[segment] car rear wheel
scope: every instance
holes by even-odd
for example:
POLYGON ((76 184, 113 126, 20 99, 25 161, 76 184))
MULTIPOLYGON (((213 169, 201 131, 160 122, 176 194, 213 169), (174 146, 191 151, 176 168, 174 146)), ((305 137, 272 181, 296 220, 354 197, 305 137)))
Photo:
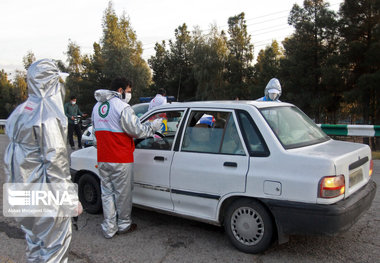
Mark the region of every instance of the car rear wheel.
POLYGON ((78 185, 79 199, 82 204, 83 208, 89 213, 94 214, 100 213, 102 209, 101 193, 99 181, 93 175, 86 173, 81 176, 79 180, 78 185))
POLYGON ((234 246, 241 251, 248 253, 259 253, 265 251, 271 244, 273 236, 273 223, 271 218, 265 207, 255 200, 247 199, 239 199, 229 206, 226 212, 224 220, 224 225, 227 235, 234 246))

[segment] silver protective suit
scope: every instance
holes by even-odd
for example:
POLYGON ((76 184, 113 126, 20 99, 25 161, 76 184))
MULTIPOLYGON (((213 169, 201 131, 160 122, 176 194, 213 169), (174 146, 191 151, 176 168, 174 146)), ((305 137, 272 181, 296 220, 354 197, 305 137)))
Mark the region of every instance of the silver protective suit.
POLYGON ((151 122, 142 123, 133 110, 128 104, 121 100, 120 94, 116 92, 107 90, 96 90, 95 97, 98 102, 94 107, 92 117, 97 143, 98 157, 98 166, 101 182, 102 200, 104 220, 101 226, 105 237, 110 238, 118 232, 123 232, 128 231, 132 224, 131 212, 132 210, 133 170, 133 151, 134 149, 133 138, 141 138, 153 136, 155 131, 159 130, 159 127, 155 127, 151 122), (103 105, 108 105, 109 109, 104 115, 100 114, 103 105), (127 145, 132 145, 131 148, 124 148, 124 143, 127 145), (105 149, 108 145, 113 145, 113 148, 105 149))
POLYGON ((279 97, 281 96, 282 92, 281 86, 279 80, 276 78, 272 78, 267 84, 264 90, 264 97, 258 99, 258 101, 278 101, 279 103, 279 97), (272 98, 270 92, 271 90, 275 90, 276 91, 275 98, 272 98))
MULTIPOLYGON (((53 60, 43 59, 32 64, 27 71, 28 99, 14 110, 7 120, 6 129, 10 142, 6 150, 4 159, 5 163, 6 183, 58 183, 66 185, 69 190, 77 193, 71 180, 66 146, 67 132, 67 118, 64 113, 63 102, 64 88, 62 82, 61 74, 53 60)), ((28 262, 67 262, 67 253, 71 239, 72 230, 71 225, 71 218, 65 217, 17 217, 16 220, 26 234, 27 248, 26 254, 28 262)))

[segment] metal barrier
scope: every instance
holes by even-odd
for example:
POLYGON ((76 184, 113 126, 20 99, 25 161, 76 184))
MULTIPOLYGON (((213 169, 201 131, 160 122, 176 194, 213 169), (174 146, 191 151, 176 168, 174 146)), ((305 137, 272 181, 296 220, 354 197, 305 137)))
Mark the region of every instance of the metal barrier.
POLYGON ((380 125, 344 125, 322 124, 318 124, 327 135, 348 136, 374 137, 379 137, 380 135, 380 125))

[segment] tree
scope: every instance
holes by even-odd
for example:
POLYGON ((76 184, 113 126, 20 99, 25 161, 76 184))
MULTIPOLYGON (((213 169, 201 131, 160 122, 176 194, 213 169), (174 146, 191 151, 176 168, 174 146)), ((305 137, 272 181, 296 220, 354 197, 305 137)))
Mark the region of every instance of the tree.
POLYGON ((133 81, 133 93, 136 98, 146 93, 151 82, 151 76, 149 68, 146 62, 141 58, 142 52, 142 45, 140 41, 137 41, 137 37, 135 32, 131 26, 129 18, 124 13, 119 20, 112 6, 112 2, 109 2, 108 8, 105 11, 103 22, 103 36, 101 42, 101 53, 104 64, 102 71, 107 82, 110 83, 112 79, 118 76, 124 76, 133 81))
POLYGON ((14 79, 13 82, 12 94, 14 98, 14 106, 16 106, 26 100, 28 96, 28 90, 27 86, 26 73, 22 71, 16 71, 16 74, 14 79))
POLYGON ((251 95, 252 98, 258 98, 264 96, 264 90, 269 80, 275 77, 279 79, 280 65, 280 61, 283 56, 283 51, 280 47, 277 41, 273 40, 271 45, 267 46, 265 49, 261 50, 258 55, 256 64, 254 66, 254 85, 252 86, 251 95))
POLYGON ((73 95, 77 96, 78 100, 82 103, 82 97, 85 97, 82 90, 81 85, 82 77, 81 75, 83 70, 82 61, 83 63, 80 48, 77 44, 69 40, 69 42, 66 54, 67 56, 68 67, 67 68, 69 76, 66 80, 66 100, 68 100, 72 94, 73 95))
POLYGON ((14 108, 14 100, 12 90, 13 87, 11 83, 8 79, 8 74, 2 69, 0 72, 0 118, 5 119, 7 118, 14 108))
MULTIPOLYGON (((293 6, 288 19, 288 23, 295 27, 295 33, 283 42, 285 50, 285 57, 281 62, 281 69, 282 81, 287 87, 286 91, 288 100, 294 103, 300 107, 317 122, 328 122, 329 118, 328 109, 336 111, 338 107, 333 107, 339 104, 340 100, 339 93, 339 86, 328 81, 332 76, 326 77, 332 67, 329 60, 331 56, 338 53, 337 44, 339 39, 337 33, 338 25, 335 13, 327 8, 330 5, 321 0, 305 0, 302 8, 296 4, 293 6)), ((336 78, 339 78, 340 74, 336 74, 336 78)))
POLYGON ((25 70, 28 70, 29 66, 34 62, 36 61, 36 59, 34 53, 32 51, 28 51, 27 55, 23 57, 23 62, 25 70))
POLYGON ((224 70, 227 59, 227 41, 223 31, 220 34, 217 30, 217 25, 212 25, 209 33, 203 36, 200 30, 194 31, 194 35, 192 43, 193 47, 193 55, 192 60, 194 77, 197 83, 196 96, 196 100, 203 100, 222 99, 229 98, 226 96, 225 83, 223 77, 224 70))
POLYGON ((68 67, 69 70, 71 75, 74 75, 79 77, 83 70, 83 57, 82 59, 81 53, 80 46, 75 43, 69 39, 68 49, 66 53, 67 57, 68 67))
POLYGON ((347 0, 342 4, 339 12, 341 16, 340 25, 340 33, 343 39, 341 43, 342 64, 347 82, 346 101, 352 105, 357 105, 353 107, 351 113, 354 117, 358 112, 364 124, 380 124, 380 107, 379 103, 380 99, 379 83, 380 79, 380 0, 347 0))
POLYGON ((154 48, 156 53, 155 52, 155 56, 152 56, 148 61, 148 62, 150 66, 153 70, 153 80, 154 84, 152 88, 154 92, 157 92, 158 88, 164 88, 168 89, 167 84, 169 81, 169 70, 168 66, 169 60, 169 54, 167 50, 166 49, 166 42, 162 40, 162 44, 156 43, 154 48))
POLYGON ((196 96, 196 85, 195 80, 192 73, 192 68, 193 68, 191 60, 192 54, 192 49, 190 32, 187 30, 187 26, 184 22, 184 24, 175 29, 175 41, 169 40, 170 53, 169 54, 169 73, 171 77, 169 84, 169 90, 172 94, 174 93, 178 100, 183 101, 189 100, 193 100, 196 96))
POLYGON ((242 14, 228 18, 228 31, 230 38, 227 42, 229 53, 227 65, 227 71, 226 78, 229 83, 229 96, 232 98, 237 96, 241 98, 247 97, 249 95, 248 88, 249 83, 252 79, 253 68, 251 64, 253 57, 253 44, 250 43, 251 37, 247 32, 247 27, 245 19, 245 13, 240 13, 242 14))
POLYGON ((107 80, 106 76, 104 73, 105 62, 102 53, 102 49, 99 43, 94 42, 93 47, 94 52, 93 55, 89 56, 85 56, 83 59, 83 63, 84 71, 83 78, 85 79, 92 85, 95 90, 98 89, 105 88, 109 86, 109 80, 107 80))

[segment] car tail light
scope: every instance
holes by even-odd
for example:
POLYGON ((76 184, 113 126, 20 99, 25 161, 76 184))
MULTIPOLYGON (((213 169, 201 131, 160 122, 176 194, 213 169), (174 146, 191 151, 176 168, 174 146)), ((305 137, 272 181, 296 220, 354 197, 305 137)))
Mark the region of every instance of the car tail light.
POLYGON ((369 177, 371 177, 373 172, 373 168, 374 164, 372 159, 370 162, 369 177))
POLYGON ((322 198, 333 198, 341 195, 344 194, 345 190, 345 180, 344 175, 339 175, 337 176, 327 176, 322 178, 320 182, 319 189, 319 197, 322 198))

